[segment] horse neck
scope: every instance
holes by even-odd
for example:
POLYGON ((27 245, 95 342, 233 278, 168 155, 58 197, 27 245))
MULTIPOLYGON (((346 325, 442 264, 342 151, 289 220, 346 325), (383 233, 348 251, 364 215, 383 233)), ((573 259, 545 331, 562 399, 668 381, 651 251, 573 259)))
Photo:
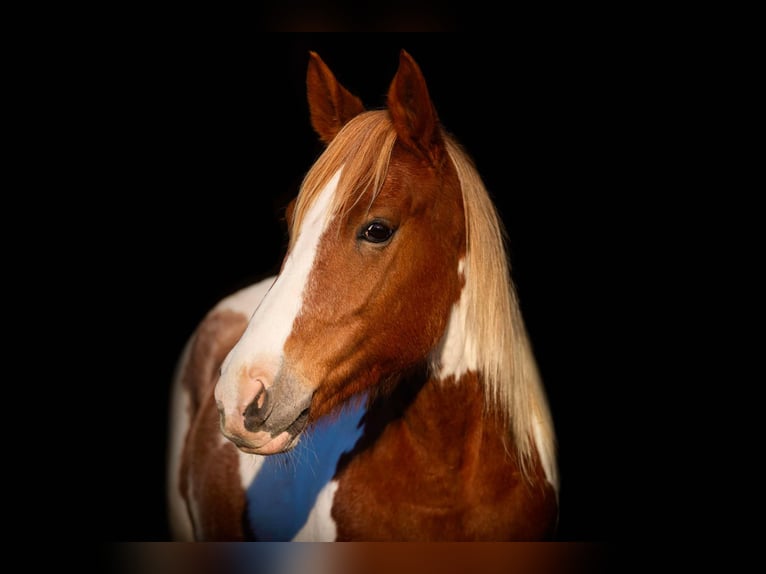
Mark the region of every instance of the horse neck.
POLYGON ((504 432, 496 419, 486 414, 484 394, 479 375, 474 372, 466 372, 457 380, 450 378, 444 380, 424 374, 423 370, 416 374, 410 374, 402 378, 390 393, 373 401, 368 411, 368 426, 376 437, 389 424, 388 432, 397 432, 400 439, 407 440, 421 456, 430 457, 442 464, 452 465, 457 462, 464 464, 474 458, 483 439, 488 433, 499 438, 496 445, 505 449, 504 432))

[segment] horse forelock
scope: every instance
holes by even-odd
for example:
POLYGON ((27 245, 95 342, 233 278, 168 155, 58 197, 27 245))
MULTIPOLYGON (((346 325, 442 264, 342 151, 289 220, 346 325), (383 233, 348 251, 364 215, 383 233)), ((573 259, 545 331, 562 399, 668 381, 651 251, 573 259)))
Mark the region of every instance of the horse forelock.
POLYGON ((294 244, 309 210, 330 179, 340 171, 341 175, 330 209, 330 218, 350 209, 365 197, 369 207, 373 203, 383 184, 396 138, 394 127, 385 111, 377 110, 362 113, 345 125, 331 142, 306 175, 301 185, 294 209, 290 231, 290 248, 294 244))

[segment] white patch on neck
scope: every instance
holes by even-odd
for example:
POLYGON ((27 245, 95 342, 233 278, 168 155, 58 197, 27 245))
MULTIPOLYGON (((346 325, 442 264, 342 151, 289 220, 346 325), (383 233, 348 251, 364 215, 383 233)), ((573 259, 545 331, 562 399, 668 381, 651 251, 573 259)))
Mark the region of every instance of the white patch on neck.
POLYGON ((264 462, 264 456, 245 453, 237 449, 239 460, 239 471, 242 487, 246 492, 256 475, 260 470, 264 462))
MULTIPOLYGON (((453 306, 442 340, 433 352, 431 361, 433 373, 441 380, 454 376, 456 381, 467 372, 477 370, 478 362, 478 354, 475 341, 470 335, 466 328, 468 319, 467 315, 468 311, 464 288, 459 299, 453 306)), ((458 274, 463 277, 465 261, 461 259, 458 265, 458 274)))
POLYGON ((241 365, 259 363, 277 369, 280 363, 284 345, 292 329, 293 323, 302 308, 304 290, 313 264, 320 239, 329 222, 331 205, 340 177, 340 170, 329 181, 314 202, 301 227, 299 235, 278 277, 253 314, 244 334, 223 362, 217 391, 219 399, 226 403, 237 404, 237 376, 225 376, 229 373, 235 374, 241 365))
POLYGON ((313 508, 310 512, 306 522, 293 539, 295 541, 328 542, 336 541, 337 535, 337 526, 331 515, 331 511, 335 494, 339 484, 337 480, 332 480, 325 485, 319 493, 313 508))

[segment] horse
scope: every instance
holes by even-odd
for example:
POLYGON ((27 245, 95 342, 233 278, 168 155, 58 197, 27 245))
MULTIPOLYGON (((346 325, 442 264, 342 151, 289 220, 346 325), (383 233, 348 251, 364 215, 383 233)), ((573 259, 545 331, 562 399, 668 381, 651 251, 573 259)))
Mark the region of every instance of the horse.
POLYGON ((559 516, 557 443, 551 411, 519 305, 508 256, 507 231, 472 159, 439 119, 419 64, 403 49, 381 109, 366 109, 360 98, 344 87, 317 53, 309 50, 306 83, 310 121, 322 151, 305 175, 295 198, 284 209, 288 236, 278 273, 224 297, 201 319, 178 358, 171 391, 167 473, 168 520, 174 541, 494 541, 555 539, 559 516))

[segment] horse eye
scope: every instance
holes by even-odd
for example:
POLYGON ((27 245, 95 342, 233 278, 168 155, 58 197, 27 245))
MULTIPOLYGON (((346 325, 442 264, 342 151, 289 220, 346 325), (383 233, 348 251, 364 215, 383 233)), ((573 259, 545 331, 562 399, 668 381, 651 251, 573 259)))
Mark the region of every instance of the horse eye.
POLYGON ((379 221, 374 221, 366 225, 361 231, 360 238, 372 243, 382 243, 388 240, 393 234, 394 230, 383 222, 379 221))

